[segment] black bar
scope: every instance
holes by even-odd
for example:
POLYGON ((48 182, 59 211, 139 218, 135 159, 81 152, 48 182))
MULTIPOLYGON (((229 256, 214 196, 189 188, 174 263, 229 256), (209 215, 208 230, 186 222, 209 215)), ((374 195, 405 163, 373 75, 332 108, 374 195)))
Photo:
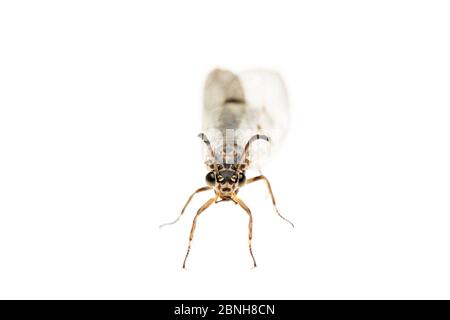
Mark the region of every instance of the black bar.
POLYGON ((434 318, 433 315, 447 315, 445 301, 434 302, 432 306, 421 301, 371 301, 367 300, 355 301, 347 300, 343 301, 289 300, 171 300, 72 300, 15 301, 1 301, 2 309, 2 314, 13 314, 14 318, 27 316, 48 319, 64 319, 68 317, 82 320, 87 318, 102 319, 109 317, 116 319, 165 319, 169 320, 210 319, 269 319, 274 320, 283 319, 327 319, 344 318, 365 319, 369 317, 382 320, 388 317, 392 317, 401 319, 409 315, 426 319, 434 318))

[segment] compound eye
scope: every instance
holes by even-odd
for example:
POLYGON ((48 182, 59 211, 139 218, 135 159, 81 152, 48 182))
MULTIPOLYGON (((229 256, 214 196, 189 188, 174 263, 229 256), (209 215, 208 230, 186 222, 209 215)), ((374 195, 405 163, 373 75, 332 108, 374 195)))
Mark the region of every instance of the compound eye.
POLYGON ((245 174, 244 173, 240 173, 239 176, 239 178, 238 182, 239 186, 241 186, 245 184, 246 180, 245 174))
POLYGON ((216 180, 215 173, 212 171, 208 173, 205 178, 206 182, 209 186, 213 186, 215 184, 216 180))

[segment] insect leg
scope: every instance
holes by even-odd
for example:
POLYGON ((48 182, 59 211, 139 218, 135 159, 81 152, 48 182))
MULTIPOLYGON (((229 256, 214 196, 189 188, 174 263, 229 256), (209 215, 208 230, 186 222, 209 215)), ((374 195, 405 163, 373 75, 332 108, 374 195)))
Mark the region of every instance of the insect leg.
POLYGON ((194 196, 195 194, 212 189, 212 188, 207 186, 198 189, 189 197, 180 214, 174 221, 160 225, 160 228, 165 227, 163 226, 171 225, 175 223, 180 219, 188 205, 194 196))
POLYGON ((246 211, 249 216, 249 223, 248 227, 249 233, 248 232, 249 249, 254 265, 254 269, 257 265, 252 251, 252 230, 253 220, 252 215, 250 210, 242 200, 236 197, 233 197, 233 200, 242 208, 246 211))
POLYGON ((280 213, 276 205, 275 197, 274 197, 272 189, 270 184, 268 180, 264 175, 259 175, 261 176, 254 177, 247 180, 247 184, 262 180, 264 180, 265 181, 269 191, 272 201, 274 207, 277 213, 281 218, 289 223, 293 228, 294 226, 294 224, 283 216, 280 213))
POLYGON ((193 220, 191 229, 190 234, 188 247, 187 251, 183 264, 183 269, 185 269, 186 261, 188 257, 190 250, 191 246, 191 242, 192 242, 196 226, 197 219, 200 214, 205 210, 213 203, 214 203, 217 198, 217 196, 214 197, 210 199, 200 207, 195 216, 193 220))

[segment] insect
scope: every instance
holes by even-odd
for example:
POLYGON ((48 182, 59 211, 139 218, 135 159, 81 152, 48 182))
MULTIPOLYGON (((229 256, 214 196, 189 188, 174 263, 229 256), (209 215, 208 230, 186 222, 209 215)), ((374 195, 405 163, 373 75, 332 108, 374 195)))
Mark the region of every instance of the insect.
POLYGON ((283 217, 278 210, 269 180, 261 174, 260 167, 263 160, 273 149, 274 142, 279 143, 286 131, 289 119, 287 97, 286 90, 280 76, 275 72, 263 70, 247 71, 237 75, 227 70, 215 69, 207 77, 204 91, 203 132, 199 134, 205 148, 205 162, 208 172, 205 178, 206 186, 200 188, 191 194, 178 217, 175 221, 161 225, 162 226, 176 223, 181 217, 194 196, 200 192, 213 191, 214 195, 199 208, 192 223, 187 250, 182 267, 186 269, 186 262, 190 252, 198 218, 210 205, 223 201, 231 201, 240 206, 247 214, 249 218, 248 231, 248 242, 249 250, 253 263, 253 267, 257 266, 252 249, 252 233, 253 219, 252 212, 242 199, 237 195, 240 188, 258 181, 265 182, 274 207, 278 215, 293 226, 292 222, 283 217), (259 169, 259 175, 250 178, 246 178, 246 171, 252 168, 259 169))

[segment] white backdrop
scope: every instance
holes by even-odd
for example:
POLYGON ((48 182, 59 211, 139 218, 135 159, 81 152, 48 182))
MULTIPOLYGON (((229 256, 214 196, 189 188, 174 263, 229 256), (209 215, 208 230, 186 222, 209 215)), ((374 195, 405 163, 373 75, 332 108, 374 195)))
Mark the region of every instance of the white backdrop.
POLYGON ((208 298, 450 298, 450 201, 450 126, 450 5, 445 1, 105 1, 5 1, 0 4, 0 298, 178 298, 185 299, 208 298), (208 71, 217 66, 238 71, 259 66, 280 71, 286 81, 292 107, 292 129, 280 155, 263 171, 271 180, 281 211, 296 224, 295 230, 276 216, 263 184, 245 187, 240 194, 254 212, 254 252, 259 266, 252 271, 247 246, 247 214, 230 203, 214 205, 200 217, 187 271, 181 269, 192 218, 207 195, 198 196, 178 224, 158 231, 158 224, 175 219, 190 193, 204 184, 205 171, 201 159, 199 134, 203 82, 208 71))

